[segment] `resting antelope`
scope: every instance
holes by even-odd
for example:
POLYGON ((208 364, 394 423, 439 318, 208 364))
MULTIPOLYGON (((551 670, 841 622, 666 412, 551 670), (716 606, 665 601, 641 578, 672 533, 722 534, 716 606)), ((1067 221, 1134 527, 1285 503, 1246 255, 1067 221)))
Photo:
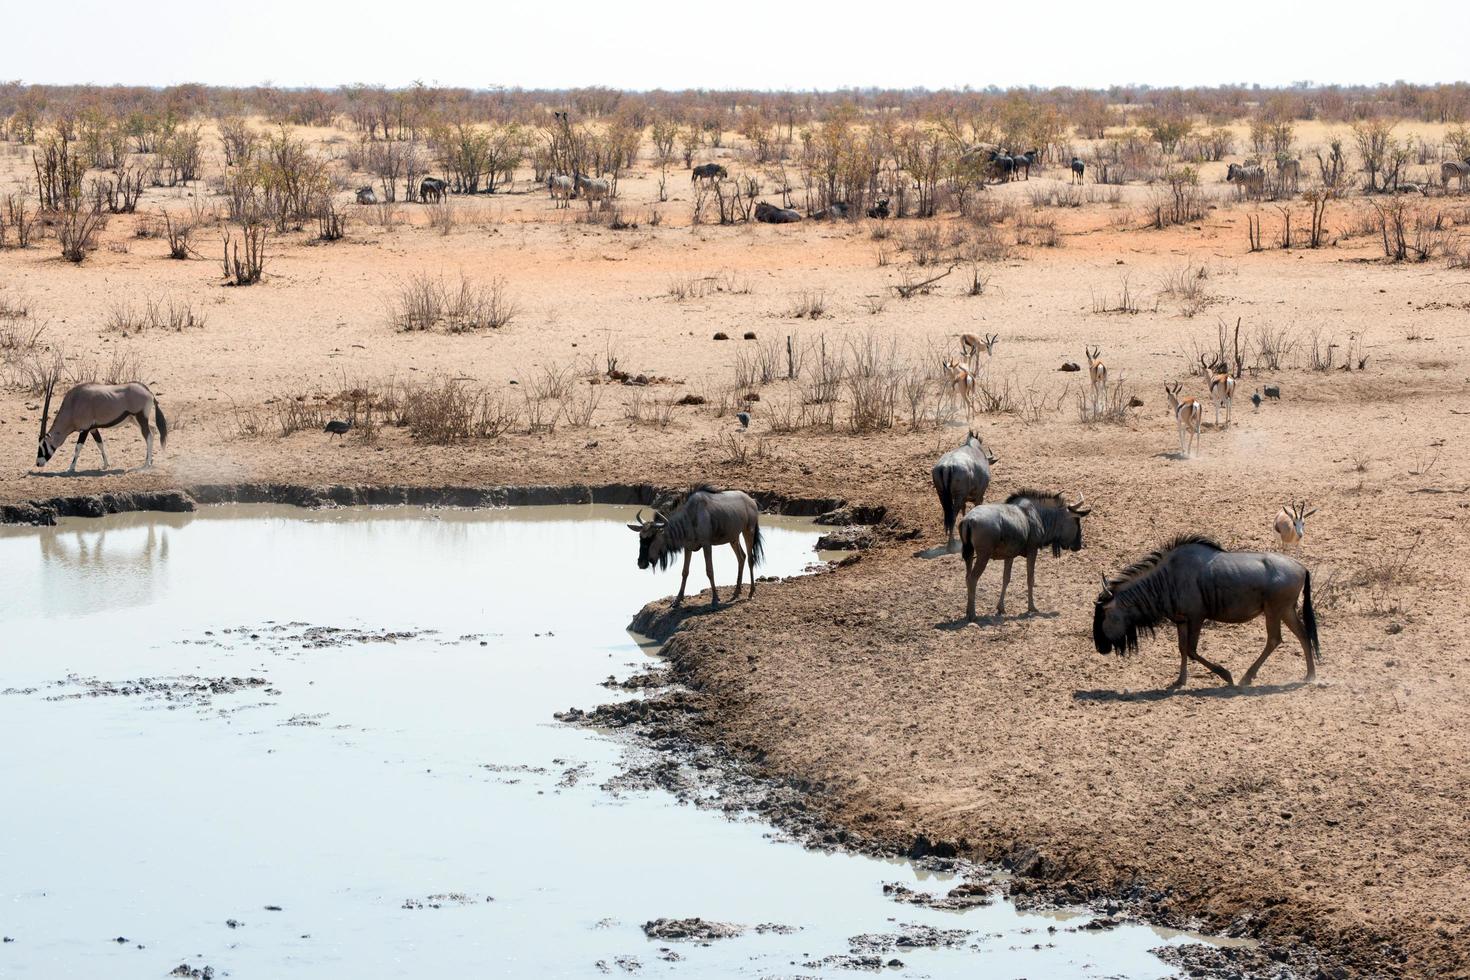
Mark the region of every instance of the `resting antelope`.
POLYGON ((1204 355, 1200 355, 1200 363, 1209 385, 1210 396, 1215 408, 1215 427, 1219 428, 1219 413, 1222 406, 1226 410, 1226 425, 1229 426, 1231 419, 1231 412, 1236 385, 1236 379, 1227 371, 1219 371, 1219 361, 1212 365, 1205 361, 1204 355))
POLYGON ((1100 406, 1105 399, 1108 374, 1106 365, 1100 358, 1100 347, 1086 347, 1085 351, 1092 391, 1093 403, 1093 411, 1095 415, 1100 411, 1100 406))
POLYGON ((968 367, 958 361, 947 360, 942 362, 949 383, 955 394, 964 399, 967 406, 973 410, 973 402, 976 385, 976 377, 974 372, 968 367))
POLYGON ((145 469, 152 466, 153 438, 147 416, 151 410, 158 430, 161 447, 167 445, 167 422, 155 397, 146 386, 138 382, 119 385, 85 383, 76 385, 66 393, 48 430, 49 409, 53 387, 48 385, 45 395, 36 464, 38 469, 44 467, 67 437, 74 433, 80 433, 68 473, 74 473, 80 452, 88 436, 92 436, 100 449, 104 470, 109 466, 100 430, 114 426, 130 417, 136 419, 146 443, 145 469))
POLYGON ((1202 407, 1198 400, 1192 397, 1180 399, 1179 394, 1182 387, 1181 382, 1164 386, 1170 407, 1175 417, 1180 439, 1180 457, 1189 457, 1188 443, 1192 440, 1194 451, 1199 450, 1199 438, 1202 416, 1202 407))
POLYGON ((1294 505, 1289 503, 1281 508, 1276 517, 1274 526, 1276 532, 1280 538, 1283 549, 1292 545, 1301 546, 1305 535, 1305 519, 1316 512, 1316 508, 1307 509, 1307 501, 1303 501, 1294 505))

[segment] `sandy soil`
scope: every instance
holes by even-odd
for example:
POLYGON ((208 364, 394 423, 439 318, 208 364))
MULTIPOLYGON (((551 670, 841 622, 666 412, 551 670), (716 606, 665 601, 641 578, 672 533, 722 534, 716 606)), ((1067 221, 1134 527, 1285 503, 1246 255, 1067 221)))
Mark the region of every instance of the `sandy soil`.
MULTIPOLYGON (((1470 461, 1465 457, 1470 276, 1440 263, 1387 267, 1375 240, 1356 236, 1325 250, 1246 252, 1245 207, 1225 205, 1192 227, 1140 230, 1148 188, 1126 187, 1121 202, 1047 211, 1062 232, 1058 248, 1022 246, 992 264, 984 296, 965 296, 962 267, 933 294, 867 308, 913 267, 896 243, 919 223, 894 222, 896 237, 877 242, 865 223, 689 228, 687 177, 672 173, 673 201, 657 203, 654 174, 624 180, 625 207, 640 228, 614 232, 557 211, 538 189, 457 203, 459 227, 441 235, 414 204, 396 229, 358 221, 346 241, 323 246, 298 233, 275 244, 264 284, 221 288, 213 237, 199 239, 208 260, 171 262, 159 241, 132 238, 133 218, 114 218, 99 251, 78 268, 58 260, 52 243, 0 254, 0 299, 21 300, 74 369, 134 356, 168 412, 173 435, 154 472, 61 477, 70 447, 42 475, 31 472, 39 402, 11 386, 0 396, 0 500, 238 481, 487 485, 627 481, 675 485, 697 480, 887 506, 889 530, 858 563, 686 622, 680 642, 727 746, 758 755, 772 773, 811 781, 820 807, 856 833, 898 842, 922 832, 989 859, 1035 848, 1049 877, 1108 889, 1145 881, 1179 914, 1273 938, 1299 937, 1336 951, 1357 975, 1469 976, 1464 849, 1470 829, 1470 693, 1463 588, 1470 461), (1271 548, 1271 519, 1288 497, 1317 505, 1302 557, 1313 570, 1325 658, 1316 685, 1301 686, 1302 660, 1283 645, 1250 692, 1223 690, 1207 675, 1166 694, 1177 661, 1164 633, 1129 660, 1094 653, 1088 622, 1099 577, 1180 531, 1210 532, 1232 547, 1271 548), (989 376, 1048 406, 1033 413, 984 413, 918 431, 771 433, 771 416, 800 395, 791 381, 761 385, 749 434, 733 422, 735 360, 767 342, 896 343, 904 363, 928 372, 961 330, 1001 335, 989 376), (917 557, 944 539, 927 471, 938 454, 958 443, 968 420, 999 453, 994 498, 1026 485, 1085 493, 1095 505, 1084 552, 1040 560, 1037 615, 965 625, 959 556, 917 557), (672 380, 646 389, 609 384, 591 425, 445 446, 417 445, 399 428, 334 441, 317 432, 244 434, 255 423, 271 429, 283 399, 321 400, 360 383, 461 376, 516 401, 548 368, 585 370, 612 348, 622 369, 672 380), (1249 337, 1261 326, 1290 329, 1299 343, 1282 370, 1245 378, 1230 429, 1205 426, 1201 457, 1180 460, 1161 385, 1176 379, 1204 397, 1189 352, 1239 316, 1249 337), (394 332, 383 311, 396 279, 425 270, 504 278, 522 313, 503 330, 457 335, 394 332), (1113 375, 1144 403, 1122 424, 1080 422, 1076 377, 1056 370, 1099 343, 1113 375), (125 335, 105 329, 109 301, 168 295, 191 300, 208 318, 202 330, 125 335), (1368 356, 1363 371, 1306 371, 1304 348, 1313 332, 1368 356), (1161 283, 1187 266, 1205 270, 1203 305, 1166 296, 1161 283), (1125 280, 1143 297, 1138 314, 1094 313, 1125 280), (669 284, 693 275, 736 287, 679 302, 669 284), (801 292, 823 293, 828 312, 815 322, 788 315, 801 292), (674 407, 666 428, 649 421, 649 404, 693 393, 708 403, 674 407), (1253 412, 1246 395, 1267 382, 1283 395, 1253 412)), ((1258 652, 1265 631, 1258 625, 1207 631, 1202 651, 1238 671, 1258 652)), ((114 463, 141 463, 141 440, 121 427, 108 434, 114 463)), ((187 192, 157 191, 144 204, 186 207, 187 192)), ((988 192, 1030 209, 1025 183, 988 192)), ((981 582, 981 605, 993 605, 998 569, 981 582)), ((1328 220, 1339 231, 1351 225, 1346 204, 1328 220)), ((1212 191, 1224 167, 1205 168, 1212 191)), ((1267 239, 1280 217, 1264 210, 1267 239)))

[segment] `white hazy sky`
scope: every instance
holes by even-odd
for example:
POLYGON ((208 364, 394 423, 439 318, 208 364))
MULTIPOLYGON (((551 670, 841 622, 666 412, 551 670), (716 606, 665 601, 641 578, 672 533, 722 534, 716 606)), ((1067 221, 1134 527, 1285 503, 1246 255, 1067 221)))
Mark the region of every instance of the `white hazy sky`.
POLYGON ((416 79, 451 86, 547 88, 598 85, 627 89, 682 88, 829 89, 844 87, 1093 86, 1127 83, 1166 85, 1350 83, 1455 81, 1470 77, 1470 4, 1462 0, 1412 0, 1401 8, 1358 0, 1244 0, 981 0, 834 4, 769 0, 673 0, 654 5, 637 2, 416 2, 373 0, 243 0, 170 5, 135 11, 112 0, 68 0, 56 9, 25 5, 5 21, 20 36, 4 42, 0 76, 36 83, 165 84, 189 82, 223 85, 333 86, 356 81, 400 86, 416 79))

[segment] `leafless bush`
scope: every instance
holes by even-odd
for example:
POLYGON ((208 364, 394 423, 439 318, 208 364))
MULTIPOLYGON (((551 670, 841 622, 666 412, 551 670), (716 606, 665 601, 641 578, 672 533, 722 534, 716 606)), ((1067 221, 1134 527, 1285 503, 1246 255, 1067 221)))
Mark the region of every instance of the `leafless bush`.
POLYGON ((1273 326, 1261 322, 1256 328, 1253 346, 1256 356, 1256 368, 1260 370, 1277 371, 1281 370, 1285 359, 1290 357, 1296 346, 1296 340, 1293 332, 1289 326, 1273 326))
POLYGON ((5 195, 0 213, 0 248, 24 248, 29 246, 34 230, 34 215, 27 207, 27 199, 25 193, 12 193, 5 195))
POLYGON ((1311 329, 1307 337, 1307 345, 1308 365, 1311 370, 1325 372, 1333 369, 1338 346, 1335 342, 1335 338, 1329 334, 1324 338, 1321 327, 1311 329))
POLYGON ((1115 300, 1107 294, 1100 296, 1094 292, 1092 296, 1092 308, 1094 313, 1112 313, 1135 314, 1140 313, 1140 296, 1133 290, 1128 276, 1124 275, 1121 280, 1120 288, 1115 300))
POLYGON ((169 258, 177 260, 187 260, 191 254, 196 254, 191 244, 191 239, 196 227, 195 223, 187 218, 174 219, 164 210, 161 214, 164 224, 164 233, 169 249, 169 258))
POLYGON ((222 268, 224 278, 229 285, 244 286, 258 283, 262 276, 266 260, 266 246, 268 238, 268 229, 264 223, 247 221, 234 231, 227 225, 222 228, 223 249, 222 268), (243 258, 240 251, 243 245, 244 251, 243 258))
POLYGON ((499 276, 483 284, 461 273, 457 283, 447 282, 443 277, 424 272, 412 275, 399 283, 397 290, 387 301, 389 323, 394 329, 405 331, 431 330, 438 326, 449 332, 463 332, 486 328, 497 329, 508 325, 520 312, 518 304, 509 297, 505 280, 499 276))
POLYGON ((865 433, 891 429, 894 425, 901 375, 895 372, 886 372, 882 374, 851 374, 847 380, 849 403, 848 427, 852 433, 865 433))
POLYGON ((1076 402, 1080 421, 1087 424, 1098 423, 1125 424, 1131 421, 1134 396, 1125 378, 1109 385, 1100 404, 1094 405, 1091 390, 1079 390, 1076 395, 1076 402))
POLYGON ((1213 298, 1204 287, 1209 274, 1205 265, 1196 266, 1190 261, 1183 268, 1162 274, 1158 293, 1180 304, 1180 312, 1187 317, 1192 317, 1209 305, 1213 298))
POLYGON ((786 315, 796 318, 802 318, 817 319, 826 313, 827 303, 825 290, 803 290, 794 295, 786 315))
POLYGON ((508 432, 520 421, 521 416, 500 394, 472 387, 457 379, 437 378, 426 382, 406 386, 399 401, 398 424, 407 426, 414 439, 433 444, 444 444, 463 439, 496 439, 508 432))
POLYGON ((1016 227, 1017 244, 1044 247, 1057 247, 1062 243, 1055 218, 1037 213, 1023 213, 1017 216, 1016 227))
POLYGON ((346 236, 347 215, 336 203, 331 195, 325 193, 321 198, 316 215, 319 240, 328 242, 340 240, 346 236))
POLYGON ((203 329, 207 323, 204 312, 187 299, 169 295, 164 297, 145 296, 141 303, 135 303, 131 298, 125 297, 114 299, 109 303, 104 321, 107 329, 126 333, 140 333, 146 330, 169 330, 181 332, 187 329, 203 329))
POLYGON ((89 253, 95 250, 97 232, 106 226, 106 218, 102 212, 81 205, 80 200, 72 200, 60 214, 55 229, 62 257, 71 263, 81 263, 89 253))
POLYGON ((561 403, 568 424, 575 428, 590 428, 606 387, 601 385, 574 386, 561 403))

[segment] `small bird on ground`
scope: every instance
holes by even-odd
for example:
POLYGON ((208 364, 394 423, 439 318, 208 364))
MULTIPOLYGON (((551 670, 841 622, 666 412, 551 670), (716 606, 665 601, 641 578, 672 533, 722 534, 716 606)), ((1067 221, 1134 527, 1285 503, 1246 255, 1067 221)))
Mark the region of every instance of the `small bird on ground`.
POLYGON ((1258 389, 1251 394, 1251 400, 1254 409, 1258 409, 1262 401, 1261 395, 1258 389))
POLYGON ((741 411, 736 413, 736 417, 741 426, 742 430, 748 429, 751 419, 750 412, 741 411))
POLYGON ((1280 389, 1276 386, 1266 386, 1264 389, 1264 393, 1267 398, 1276 399, 1280 399, 1280 389))
POLYGON ((348 432, 352 426, 351 421, 331 420, 324 427, 323 431, 334 436, 341 436, 348 432))

